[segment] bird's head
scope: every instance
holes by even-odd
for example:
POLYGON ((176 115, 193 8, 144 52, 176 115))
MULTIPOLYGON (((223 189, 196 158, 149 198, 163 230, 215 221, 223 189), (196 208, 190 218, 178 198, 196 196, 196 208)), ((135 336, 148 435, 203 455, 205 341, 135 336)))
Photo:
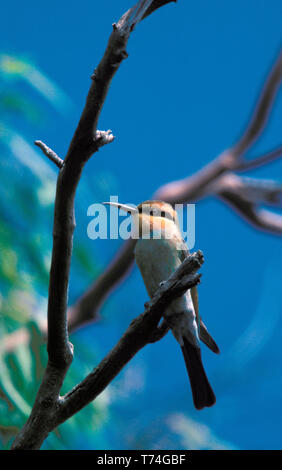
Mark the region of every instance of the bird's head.
POLYGON ((179 227, 178 217, 176 212, 171 205, 162 201, 148 200, 141 203, 136 207, 131 207, 131 206, 115 202, 104 202, 103 204, 114 206, 130 214, 131 215, 135 233, 138 233, 138 238, 148 238, 148 234, 151 235, 167 230, 169 234, 176 224, 179 227))
POLYGON ((171 205, 165 202, 153 200, 153 201, 148 200, 141 203, 137 206, 138 211, 141 216, 149 217, 166 219, 174 222, 177 221, 177 214, 171 205))

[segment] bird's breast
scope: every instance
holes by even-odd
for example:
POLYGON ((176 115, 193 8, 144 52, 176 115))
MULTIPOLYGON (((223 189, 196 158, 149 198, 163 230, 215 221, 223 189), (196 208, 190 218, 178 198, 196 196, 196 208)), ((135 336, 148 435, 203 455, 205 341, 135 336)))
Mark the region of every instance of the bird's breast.
MULTIPOLYGON (((136 262, 139 268, 145 284, 148 294, 152 297, 158 288, 161 282, 167 280, 170 276, 177 268, 182 263, 177 249, 177 245, 173 239, 139 239, 136 244, 135 253, 136 262)), ((193 345, 198 346, 199 342, 196 316, 190 291, 187 291, 184 295, 173 300, 164 312, 164 316, 168 322, 176 339, 182 344, 182 338, 184 334, 193 345)))
POLYGON ((172 240, 160 239, 139 239, 136 245, 135 252, 135 259, 143 278, 145 285, 150 296, 152 297, 161 282, 167 280, 169 277, 181 263, 176 249, 173 245, 172 240))

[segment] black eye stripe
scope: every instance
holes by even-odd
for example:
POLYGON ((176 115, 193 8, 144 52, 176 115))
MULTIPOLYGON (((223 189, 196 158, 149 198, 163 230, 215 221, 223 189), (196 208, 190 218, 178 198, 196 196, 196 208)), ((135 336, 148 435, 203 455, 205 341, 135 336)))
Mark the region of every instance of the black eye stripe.
POLYGON ((149 210, 145 207, 139 207, 138 210, 139 214, 149 214, 149 216, 153 216, 165 218, 173 221, 174 220, 173 215, 169 212, 163 211, 157 208, 149 208, 149 210))

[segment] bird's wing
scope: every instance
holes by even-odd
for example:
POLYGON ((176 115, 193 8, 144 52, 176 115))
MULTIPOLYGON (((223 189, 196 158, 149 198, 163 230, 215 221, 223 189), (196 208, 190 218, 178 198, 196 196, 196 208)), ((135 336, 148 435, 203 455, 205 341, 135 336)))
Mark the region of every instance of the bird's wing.
POLYGON ((220 351, 216 343, 212 337, 209 333, 205 325, 201 319, 200 320, 200 334, 199 334, 201 341, 215 353, 219 355, 220 351))
MULTIPOLYGON (((206 327, 200 317, 199 313, 199 309, 198 294, 197 287, 195 286, 190 290, 198 325, 199 325, 199 336, 201 341, 215 353, 218 354, 220 351, 216 343, 212 337, 209 333, 206 327)), ((189 251, 185 242, 183 240, 183 245, 181 246, 181 250, 179 250, 179 255, 182 263, 189 255, 189 251)))
MULTIPOLYGON (((191 291, 191 295, 195 311, 197 322, 198 325, 200 325, 199 309, 198 300, 198 296, 197 287, 195 286, 189 291, 191 291)), ((181 248, 179 251, 179 256, 182 263, 186 258, 187 258, 190 253, 186 244, 183 239, 182 242, 181 248)))

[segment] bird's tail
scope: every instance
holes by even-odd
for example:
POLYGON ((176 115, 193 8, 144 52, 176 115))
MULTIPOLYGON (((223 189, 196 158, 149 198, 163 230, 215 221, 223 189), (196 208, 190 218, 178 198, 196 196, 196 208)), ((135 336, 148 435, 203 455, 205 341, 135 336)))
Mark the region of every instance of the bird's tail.
POLYGON ((196 409, 201 409, 205 407, 210 407, 216 402, 216 398, 208 380, 202 363, 201 354, 200 348, 194 346, 185 338, 183 338, 184 343, 182 347, 183 356, 184 356, 186 366, 189 376, 192 392, 193 399, 196 409))

